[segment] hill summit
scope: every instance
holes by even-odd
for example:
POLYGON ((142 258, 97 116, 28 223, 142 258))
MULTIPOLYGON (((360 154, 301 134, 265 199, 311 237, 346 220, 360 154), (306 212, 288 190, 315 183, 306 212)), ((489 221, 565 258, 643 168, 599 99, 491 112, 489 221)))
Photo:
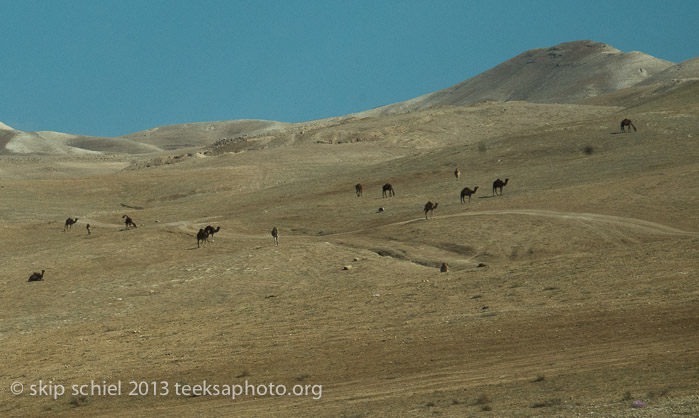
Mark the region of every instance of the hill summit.
POLYGON ((631 86, 643 81, 673 66, 674 63, 656 58, 640 52, 624 52, 603 43, 588 41, 575 41, 560 44, 552 47, 529 50, 487 71, 451 87, 407 101, 378 108, 370 111, 377 114, 391 114, 423 109, 441 105, 465 105, 485 101, 525 101, 533 103, 571 103, 631 86))
POLYGON ((503 102, 510 101, 522 101, 534 104, 589 104, 629 106, 638 104, 640 99, 662 92, 667 85, 673 88, 682 80, 689 80, 699 78, 699 66, 696 58, 677 64, 635 51, 625 53, 604 43, 589 41, 573 41, 550 47, 528 50, 497 66, 451 87, 406 101, 335 118, 291 124, 271 121, 247 120, 189 123, 160 127, 115 138, 99 138, 49 132, 23 133, 0 123, 0 154, 53 154, 118 153, 131 154, 154 153, 171 150, 202 147, 225 141, 245 141, 246 137, 290 136, 323 126, 337 125, 354 117, 376 117, 397 114, 447 105, 468 105, 485 101, 503 102))

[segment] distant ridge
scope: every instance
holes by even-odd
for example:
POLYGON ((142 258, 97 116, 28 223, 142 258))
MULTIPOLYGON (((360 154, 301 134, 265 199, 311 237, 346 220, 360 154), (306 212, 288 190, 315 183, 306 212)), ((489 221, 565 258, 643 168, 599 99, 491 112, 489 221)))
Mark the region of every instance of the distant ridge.
POLYGON ((207 146, 219 141, 239 138, 268 136, 293 129, 303 132, 306 128, 334 125, 353 117, 378 117, 448 105, 468 105, 485 101, 522 101, 542 104, 571 103, 610 106, 638 106, 663 94, 666 101, 671 102, 667 92, 681 87, 686 95, 694 91, 694 82, 699 79, 699 57, 677 64, 634 51, 625 53, 607 44, 585 40, 562 43, 552 47, 528 50, 497 66, 451 87, 406 101, 348 115, 294 124, 260 120, 238 120, 190 123, 158 127, 114 138, 91 137, 53 132, 20 132, 0 122, 0 154, 28 154, 73 155, 97 153, 141 154, 207 146))
POLYGON ((127 135, 120 137, 138 142, 155 146, 164 150, 192 147, 199 147, 209 145, 215 141, 227 138, 233 138, 245 135, 258 135, 285 128, 293 124, 280 122, 257 120, 233 120, 229 121, 203 122, 163 126, 127 135))
POLYGON ((660 82, 674 82, 678 80, 684 80, 699 79, 699 57, 695 57, 679 63, 670 67, 663 71, 637 84, 642 85, 660 82))
POLYGON ((493 68, 454 86, 407 101, 381 107, 361 113, 365 115, 383 115, 423 109, 441 105, 465 105, 485 101, 525 101, 533 103, 572 103, 591 97, 634 85, 673 66, 672 62, 661 60, 639 52, 624 53, 606 44, 592 41, 574 41, 560 44, 552 47, 529 50, 493 68))
POLYGON ((0 123, 0 130, 14 130, 13 128, 1 122, 0 123))
POLYGON ((221 139, 250 135, 257 135, 281 129, 292 124, 270 121, 248 120, 234 120, 230 121, 193 123, 160 127, 119 137, 112 138, 84 136, 50 131, 32 132, 17 131, 9 127, 0 129, 0 154, 78 155, 107 153, 120 154, 139 154, 154 153, 185 148, 197 148, 209 145, 221 139))

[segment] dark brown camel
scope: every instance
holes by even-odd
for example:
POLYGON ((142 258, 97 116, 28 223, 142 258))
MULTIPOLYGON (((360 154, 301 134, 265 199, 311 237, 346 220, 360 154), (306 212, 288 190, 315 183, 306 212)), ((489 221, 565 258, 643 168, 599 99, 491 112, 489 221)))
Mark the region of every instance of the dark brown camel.
POLYGON ((213 226, 209 225, 205 228, 205 230, 208 236, 207 239, 208 242, 208 237, 210 237, 212 242, 214 241, 213 238, 215 233, 219 232, 220 228, 220 226, 218 226, 215 230, 213 226))
POLYGON ((207 241, 208 237, 208 234, 205 229, 200 229, 197 234, 197 248, 200 248, 200 241, 202 245, 203 244, 207 241))
POLYGON ((507 177, 504 182, 498 178, 493 183, 493 196, 497 195, 497 191, 499 188, 500 192, 501 196, 503 192, 503 187, 506 186, 509 180, 507 177))
POLYGON ((274 226, 271 232, 271 234, 274 239, 275 245, 278 245, 279 243, 279 239, 278 241, 279 235, 279 234, 278 230, 276 226, 274 226))
POLYGON ((77 223, 78 219, 78 218, 73 219, 69 217, 65 222, 64 228, 64 232, 67 229, 72 229, 73 224, 77 223))
POLYGON ((361 197, 362 195, 362 185, 358 183, 358 184, 355 185, 355 192, 357 197, 361 197))
POLYGON ((426 219, 428 219, 428 213, 429 211, 432 216, 433 214, 433 210, 437 208, 438 204, 439 203, 434 203, 430 201, 429 201, 425 204, 424 209, 426 219))
POLYGON ((43 278, 45 270, 42 270, 41 273, 35 272, 32 274, 28 280, 28 282, 41 281, 43 281, 43 278))
POLYGON ((125 227, 127 229, 129 229, 130 226, 134 226, 132 227, 136 228, 138 227, 136 225, 128 215, 124 215, 123 214, 122 219, 124 219, 125 227))
POLYGON ((388 183, 384 185, 382 189, 382 197, 390 197, 395 196, 395 193, 393 188, 391 184, 388 183))
POLYGON ((89 235, 91 234, 91 228, 90 224, 87 224, 86 227, 88 236, 89 235))
POLYGON ((628 133, 629 131, 630 133, 632 127, 635 133, 637 130, 630 119, 623 119, 621 122, 620 127, 621 131, 625 133, 627 132, 627 130, 624 128, 628 127, 628 133))
POLYGON ((469 197, 468 198, 469 203, 472 195, 475 194, 479 187, 475 186, 473 190, 468 187, 466 187, 461 191, 460 195, 460 199, 462 204, 465 203, 465 197, 469 197))

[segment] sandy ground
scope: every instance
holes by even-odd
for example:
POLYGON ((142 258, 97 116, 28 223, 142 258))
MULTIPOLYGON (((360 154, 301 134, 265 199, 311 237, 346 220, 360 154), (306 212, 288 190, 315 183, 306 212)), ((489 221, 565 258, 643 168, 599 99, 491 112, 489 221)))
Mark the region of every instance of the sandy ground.
POLYGON ((7 360, 1 371, 0 416, 215 416, 441 417, 601 416, 658 417, 699 415, 699 219, 697 115, 660 111, 625 113, 612 107, 538 106, 514 103, 440 109, 387 118, 355 120, 335 129, 294 133, 292 145, 240 152, 222 150, 178 163, 146 167, 142 157, 0 157, 0 225, 2 236, 0 344, 7 360), (310 391, 302 396, 178 394, 174 390, 204 383, 220 387, 249 384, 310 391), (121 394, 72 394, 72 385, 121 383, 121 394), (208 224, 222 227, 212 241, 197 249, 196 232, 208 224), (618 120, 631 116, 639 132, 618 134, 618 120), (66 388, 64 394, 32 393, 40 382, 66 388), (502 196, 492 196, 491 183, 497 178, 510 178, 502 196), (460 204, 459 191, 464 187, 480 186, 470 203, 460 204), (421 210, 428 200, 440 203, 428 221, 421 210), (391 182, 398 195, 382 199, 381 185, 391 182), (47 270, 43 282, 26 282, 32 271, 47 270), (129 214, 139 227, 125 230, 121 216, 129 214), (276 225, 280 231, 280 246, 275 246, 269 232, 276 225), (80 218, 70 231, 63 231, 68 216, 80 218), (23 383, 22 395, 11 394, 12 382, 23 383), (356 182, 364 184, 362 198, 353 193, 356 182), (136 383, 145 395, 128 396, 136 383), (448 273, 438 271, 444 261, 451 267, 448 273), (648 406, 632 409, 636 399, 648 406))

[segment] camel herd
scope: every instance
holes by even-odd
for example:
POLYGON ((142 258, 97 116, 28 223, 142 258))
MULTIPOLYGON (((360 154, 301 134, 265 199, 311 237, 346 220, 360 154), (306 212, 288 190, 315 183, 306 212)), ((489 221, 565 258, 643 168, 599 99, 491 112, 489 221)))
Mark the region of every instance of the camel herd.
MULTIPOLYGON (((216 233, 220 231, 220 226, 216 228, 210 225, 200 229, 196 235, 197 243, 197 248, 209 241, 213 242, 213 238, 216 233)), ((492 183, 492 196, 502 196, 504 187, 508 184, 510 178, 505 178, 504 181, 499 178, 492 183)), ((469 204, 472 196, 477 192, 479 185, 472 188, 466 187, 461 190, 460 195, 460 203, 465 205, 467 197, 469 204)), ((393 186, 389 183, 382 185, 382 198, 390 198, 396 196, 393 186)), ((438 202, 428 201, 424 207, 425 218, 429 220, 429 216, 433 216, 434 209, 438 207, 438 202)), ((620 124, 620 128, 623 133, 637 130, 630 119, 623 119, 620 124)), ((79 219, 70 217, 65 221, 64 228, 64 232, 71 230, 73 226, 79 219)), ((132 227, 137 228, 135 222, 127 215, 122 215, 126 230, 132 227)), ((35 272, 31 275, 28 281, 43 281, 45 269, 41 273, 35 272)), ((271 231, 275 245, 279 245, 279 230, 275 225, 271 231)), ((363 187, 359 182, 355 186, 355 193, 357 198, 362 197, 363 191, 363 187)), ((457 181, 460 177, 460 172, 457 167, 453 173, 457 181)), ((89 236, 91 233, 90 223, 85 226, 89 236)), ((385 208, 380 207, 377 212, 381 213, 385 211, 385 208)), ((441 271, 445 271, 449 268, 444 264, 441 271)))
MULTIPOLYGON (((219 225, 215 228, 211 225, 209 225, 204 228, 200 229, 196 235, 197 243, 197 248, 200 248, 202 244, 214 241, 214 235, 220 231, 221 227, 219 225)), ((137 226, 131 217, 127 215, 123 215, 122 218, 124 220, 125 230, 132 228, 137 228, 137 226)), ((35 272, 29 277, 28 282, 43 281, 45 270, 42 270, 41 273, 35 272)), ((65 222, 64 227, 64 231, 72 230, 72 226, 77 223, 78 218, 69 217, 65 222)), ((279 231, 275 225, 271 232, 275 245, 279 245, 279 231)), ((90 224, 86 224, 87 234, 91 235, 91 229, 90 224)))
MULTIPOLYGON (((508 184, 510 178, 505 178, 504 181, 499 178, 493 182, 492 189, 492 196, 502 196, 504 187, 508 184)), ((467 187, 463 188, 460 193, 460 200, 462 204, 466 203, 466 197, 470 203, 471 196, 475 194, 479 187, 475 185, 473 189, 467 187)), ((395 196, 395 192, 392 185, 388 182, 382 186, 382 198, 389 198, 395 196)), ((428 213, 433 216, 433 212, 437 207, 439 202, 428 201, 424 207, 425 218, 429 220, 428 213)), ((355 186, 355 193, 358 198, 362 196, 363 187, 359 182, 355 186)), ((457 179, 460 177, 460 172, 457 167, 454 172, 454 174, 457 179)), ((385 208, 381 207, 378 211, 380 213, 385 211, 385 208)))

